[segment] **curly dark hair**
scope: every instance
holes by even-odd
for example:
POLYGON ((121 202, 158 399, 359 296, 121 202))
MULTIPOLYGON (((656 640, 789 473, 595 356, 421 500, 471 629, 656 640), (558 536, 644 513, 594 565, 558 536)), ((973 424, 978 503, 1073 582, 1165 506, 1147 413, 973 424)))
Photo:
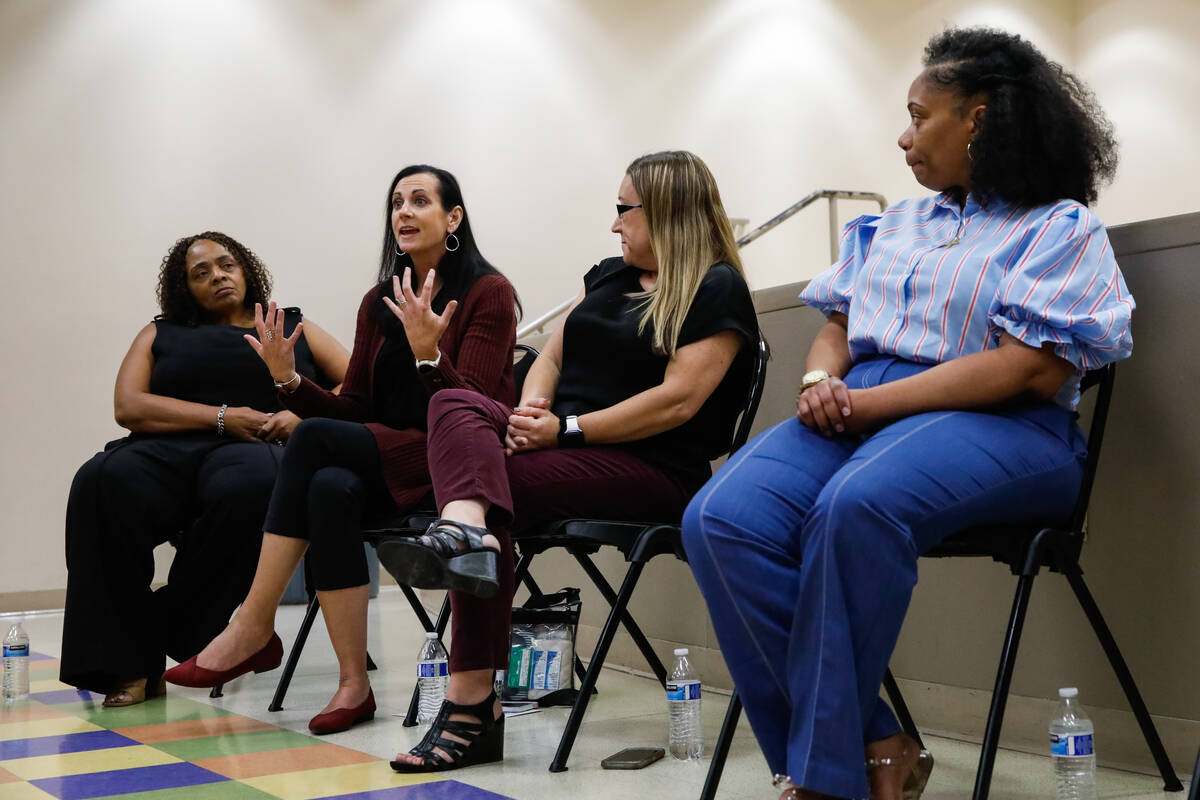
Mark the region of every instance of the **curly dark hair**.
POLYGON ((971 149, 971 188, 982 203, 994 196, 1023 207, 1044 205, 1069 197, 1087 206, 1096 200, 1099 187, 1112 179, 1119 159, 1112 126, 1086 85, 1060 65, 1047 59, 1036 47, 1018 35, 984 27, 951 28, 934 36, 928 43, 923 58, 927 76, 964 99, 984 93, 987 107, 971 149))
POLYGON ((187 283, 186 255, 189 248, 198 240, 212 241, 225 247, 242 268, 246 284, 245 307, 249 309, 257 302, 266 307, 271 293, 272 281, 269 271, 254 253, 236 240, 221 232, 210 231, 178 239, 161 261, 157 290, 157 296, 162 318, 172 322, 195 325, 201 322, 204 311, 192 296, 187 283))

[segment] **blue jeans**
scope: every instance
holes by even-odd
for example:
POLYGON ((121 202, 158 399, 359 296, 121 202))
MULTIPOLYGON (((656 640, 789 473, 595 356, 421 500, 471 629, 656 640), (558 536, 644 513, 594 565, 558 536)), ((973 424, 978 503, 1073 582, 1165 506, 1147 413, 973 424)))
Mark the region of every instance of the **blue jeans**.
MULTIPOLYGON (((825 437, 791 418, 767 430, 740 449, 692 500, 684 516, 683 535, 689 562, 708 605, 723 654, 771 771, 789 775, 798 786, 839 797, 867 797, 863 746, 896 733, 900 727, 879 692, 916 581, 918 556, 947 536, 975 524, 1069 519, 1078 492, 1087 446, 1071 412, 1048 403, 995 412, 953 411, 924 413, 905 418, 864 437, 825 437)), ((879 356, 855 365, 845 379, 850 389, 867 388, 918 373, 929 366, 879 356)))

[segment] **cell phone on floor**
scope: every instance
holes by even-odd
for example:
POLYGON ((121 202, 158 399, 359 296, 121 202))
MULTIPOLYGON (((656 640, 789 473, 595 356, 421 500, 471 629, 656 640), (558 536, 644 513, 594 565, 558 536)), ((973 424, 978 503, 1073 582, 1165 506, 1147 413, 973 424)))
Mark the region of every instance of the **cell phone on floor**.
POLYGON ((665 753, 663 748, 636 747, 624 749, 603 759, 600 765, 605 769, 641 769, 663 758, 665 753))

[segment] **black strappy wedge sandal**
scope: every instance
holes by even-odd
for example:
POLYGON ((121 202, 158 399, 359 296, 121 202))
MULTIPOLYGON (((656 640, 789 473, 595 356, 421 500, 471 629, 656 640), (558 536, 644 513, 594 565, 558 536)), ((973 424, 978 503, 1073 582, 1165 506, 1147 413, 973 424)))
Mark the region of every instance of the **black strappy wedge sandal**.
POLYGON ((480 703, 468 706, 460 705, 445 699, 437 717, 420 743, 408 752, 424 760, 420 765, 391 760, 390 767, 398 773, 415 773, 438 772, 476 765, 501 761, 504 754, 504 715, 497 720, 493 718, 496 696, 494 692, 480 703), (463 714, 474 716, 478 721, 450 721, 450 715, 463 714), (445 738, 443 733, 449 733, 466 740, 462 742, 445 738), (453 760, 448 760, 434 750, 439 748, 453 760))
POLYGON ((482 537, 489 533, 488 529, 440 518, 431 523, 423 535, 385 540, 377 547, 377 553, 382 564, 398 582, 417 588, 459 590, 484 598, 494 595, 499 589, 497 574, 498 550, 484 546, 482 537), (466 548, 460 548, 460 543, 466 543, 466 548))

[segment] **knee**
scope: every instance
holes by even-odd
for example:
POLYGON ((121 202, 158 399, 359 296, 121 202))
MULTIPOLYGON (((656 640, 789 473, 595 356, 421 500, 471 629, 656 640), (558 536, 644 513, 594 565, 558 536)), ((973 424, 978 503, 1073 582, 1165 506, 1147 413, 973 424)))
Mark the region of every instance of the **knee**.
POLYGON ((475 391, 464 389, 445 389, 435 393, 430 400, 428 411, 428 428, 431 432, 440 424, 446 424, 446 421, 463 414, 476 414, 480 412, 480 401, 485 398, 475 391))
POLYGON ((818 547, 833 547, 836 552, 860 558, 867 554, 882 555, 894 547, 912 550, 911 540, 904 525, 888 502, 888 488, 877 476, 871 476, 864 471, 843 479, 835 477, 817 499, 806 523, 806 539, 818 547))
POLYGON ((352 502, 362 496, 362 483, 352 471, 341 467, 323 467, 314 473, 310 483, 308 499, 309 508, 314 510, 335 508, 344 509, 347 502, 352 502))
POLYGON ((266 463, 228 467, 216 471, 212 476, 203 481, 200 494, 202 502, 206 508, 220 507, 238 510, 246 509, 261 517, 271 496, 276 476, 276 467, 273 461, 266 463))
POLYGON ((332 439, 336 438, 334 431, 337 423, 333 420, 322 418, 311 418, 300 421, 288 439, 285 453, 311 452, 315 449, 324 449, 332 439))
POLYGON ((737 497, 744 495, 745 487, 741 487, 738 481, 730 479, 720 482, 710 481, 693 497, 684 512, 681 528, 684 547, 690 564, 710 563, 711 542, 712 538, 740 538, 740 529, 746 528, 739 502, 735 502, 737 497))

